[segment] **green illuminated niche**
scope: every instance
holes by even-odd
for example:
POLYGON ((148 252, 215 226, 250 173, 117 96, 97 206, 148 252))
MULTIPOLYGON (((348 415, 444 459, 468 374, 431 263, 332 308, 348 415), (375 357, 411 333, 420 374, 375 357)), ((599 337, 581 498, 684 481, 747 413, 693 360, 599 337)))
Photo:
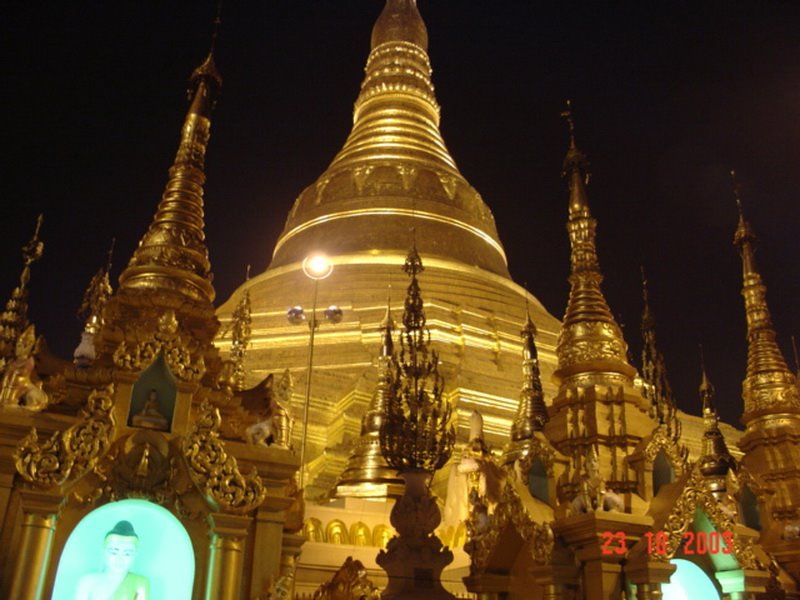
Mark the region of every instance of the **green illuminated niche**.
POLYGON ((180 521, 164 508, 148 501, 136 499, 128 499, 103 505, 91 512, 79 522, 68 538, 60 558, 54 587, 53 600, 87 600, 101 597, 117 600, 187 600, 191 598, 194 579, 194 552, 190 538, 180 521))
POLYGON ((671 575, 669 583, 661 586, 663 596, 661 600, 694 600, 698 599, 709 600, 720 599, 719 593, 711 580, 705 572, 693 562, 682 559, 672 559, 671 563, 677 566, 676 571, 671 575))

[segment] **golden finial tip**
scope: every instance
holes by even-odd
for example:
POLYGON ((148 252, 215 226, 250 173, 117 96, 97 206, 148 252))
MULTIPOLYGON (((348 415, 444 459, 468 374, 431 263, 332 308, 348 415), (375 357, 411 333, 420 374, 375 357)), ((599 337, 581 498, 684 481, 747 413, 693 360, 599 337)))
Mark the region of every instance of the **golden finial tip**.
POLYGON ((383 43, 390 42, 408 42, 420 47, 423 51, 427 51, 428 45, 428 36, 425 24, 418 10, 415 0, 388 0, 373 28, 371 40, 371 46, 373 50, 383 43))

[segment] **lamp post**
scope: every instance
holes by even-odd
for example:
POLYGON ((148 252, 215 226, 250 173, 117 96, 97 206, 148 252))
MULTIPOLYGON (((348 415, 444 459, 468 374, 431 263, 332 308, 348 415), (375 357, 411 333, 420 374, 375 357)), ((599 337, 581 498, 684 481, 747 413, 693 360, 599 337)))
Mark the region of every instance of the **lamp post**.
MULTIPOLYGON (((309 330, 309 347, 307 365, 307 377, 305 391, 303 417, 303 426, 301 444, 299 489, 304 490, 305 459, 308 431, 314 348, 316 330, 319 325, 316 313, 319 281, 330 276, 333 270, 333 264, 324 254, 315 253, 308 256, 303 260, 302 267, 303 273, 313 281, 312 308, 310 317, 308 320, 302 306, 294 306, 288 310, 287 316, 290 323, 297 324, 308 322, 309 330)), ((324 312, 325 319, 337 324, 342 318, 341 308, 331 305, 324 312)))

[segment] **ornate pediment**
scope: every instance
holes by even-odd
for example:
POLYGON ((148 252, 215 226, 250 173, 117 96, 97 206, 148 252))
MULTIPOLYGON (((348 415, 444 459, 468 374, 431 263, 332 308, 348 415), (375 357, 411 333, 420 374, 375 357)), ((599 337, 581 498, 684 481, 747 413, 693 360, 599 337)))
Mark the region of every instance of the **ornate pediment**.
POLYGON ((15 466, 18 473, 28 482, 41 487, 52 487, 75 481, 94 468, 97 463, 108 451, 112 442, 116 425, 112 411, 114 404, 113 395, 114 389, 112 384, 105 388, 93 390, 89 395, 86 404, 80 411, 79 421, 64 431, 56 431, 45 443, 40 443, 35 427, 20 443, 14 453, 15 466))

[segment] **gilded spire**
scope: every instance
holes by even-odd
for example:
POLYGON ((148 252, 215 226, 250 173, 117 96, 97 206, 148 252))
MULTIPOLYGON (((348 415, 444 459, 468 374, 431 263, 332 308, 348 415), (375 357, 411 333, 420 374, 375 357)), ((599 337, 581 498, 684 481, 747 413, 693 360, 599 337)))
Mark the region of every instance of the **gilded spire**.
POLYGON ((450 423, 451 409, 448 401, 443 398, 443 379, 438 370, 438 352, 430 347, 430 333, 426 326, 423 302, 417 277, 424 269, 416 247, 412 247, 406 259, 403 269, 411 279, 404 304, 403 323, 404 329, 400 336, 400 349, 396 355, 390 394, 386 403, 386 416, 380 430, 380 443, 382 453, 389 465, 399 472, 421 470, 432 472, 442 467, 450 457, 455 440, 455 431, 450 423))
POLYGON ((381 427, 386 419, 388 398, 394 393, 394 379, 393 374, 396 367, 393 339, 395 323, 392 317, 390 302, 387 298, 387 312, 380 329, 381 346, 378 358, 378 381, 369 405, 362 418, 360 436, 336 487, 335 495, 339 497, 377 497, 398 496, 402 494, 403 483, 381 454, 380 435, 381 427))
POLYGON ((630 379, 636 371, 627 363, 627 348, 620 328, 613 317, 601 290, 602 276, 597 255, 595 240, 597 225, 590 212, 586 187, 589 179, 588 162, 575 143, 574 126, 570 101, 563 115, 568 121, 570 132, 570 145, 564 161, 563 175, 569 182, 569 216, 567 226, 571 247, 570 294, 557 346, 559 367, 555 375, 561 379, 590 370, 619 373, 630 379))
MULTIPOLYGON (((749 223, 744 216, 738 185, 733 185, 739 213, 739 219, 733 242, 740 251, 743 270, 743 283, 742 294, 744 298, 747 327, 748 350, 747 369, 742 392, 745 407, 742 419, 745 424, 758 417, 768 414, 783 412, 800 413, 800 395, 795 376, 789 369, 776 342, 776 333, 766 299, 766 288, 758 271, 755 256, 756 237, 749 223)), ((735 174, 732 170, 732 174, 735 183, 735 174)))
POLYGON ((704 426, 701 455, 699 459, 699 466, 701 473, 705 476, 724 477, 730 469, 736 469, 736 462, 730 453, 718 425, 719 421, 714 402, 715 390, 708 378, 704 364, 702 364, 702 376, 699 391, 702 404, 702 414, 704 426))
POLYGON ((399 253, 406 251, 408 228, 424 224, 429 234, 419 240, 421 251, 476 266, 503 276, 508 276, 505 254, 499 239, 491 212, 478 193, 461 175, 440 133, 440 112, 431 78, 432 71, 427 51, 427 31, 414 0, 387 0, 373 29, 371 47, 360 92, 354 106, 352 129, 344 145, 323 174, 297 198, 275 250, 271 268, 300 262, 310 247, 337 238, 336 251, 342 254, 399 253))
POLYGON ((84 331, 95 336, 103 325, 103 310, 113 291, 110 281, 111 263, 115 241, 113 239, 109 250, 106 264, 98 270, 91 280, 86 290, 80 307, 78 311, 78 317, 85 322, 84 331))
POLYGON ((194 301, 210 304, 214 298, 208 250, 205 244, 203 203, 204 159, 210 132, 210 116, 223 81, 215 65, 213 49, 190 77, 188 90, 190 105, 184 123, 179 147, 173 164, 169 171, 169 179, 152 223, 119 279, 121 290, 169 291, 194 301))
POLYGON ((532 438, 535 431, 541 431, 548 420, 548 415, 542 388, 537 351, 534 340, 536 333, 536 328, 528 312, 525 325, 521 331, 523 347, 523 384, 517 413, 511 427, 511 438, 512 442, 527 440, 532 438))
POLYGON ((675 404, 667 374, 664 357, 658 348, 656 343, 655 320, 649 302, 648 286, 643 267, 642 270, 642 282, 643 310, 641 322, 641 329, 643 342, 642 355, 642 376, 645 382, 643 393, 651 402, 651 416, 667 426, 668 432, 678 438, 680 434, 680 422, 677 418, 675 404))
POLYGON ((23 267, 20 277, 20 284, 14 288, 3 312, 0 316, 0 364, 9 360, 15 356, 15 350, 18 338, 28 325, 28 285, 30 278, 31 265, 40 259, 43 253, 44 243, 38 238, 44 217, 40 214, 37 219, 34 233, 31 239, 22 247, 23 261, 23 267))

